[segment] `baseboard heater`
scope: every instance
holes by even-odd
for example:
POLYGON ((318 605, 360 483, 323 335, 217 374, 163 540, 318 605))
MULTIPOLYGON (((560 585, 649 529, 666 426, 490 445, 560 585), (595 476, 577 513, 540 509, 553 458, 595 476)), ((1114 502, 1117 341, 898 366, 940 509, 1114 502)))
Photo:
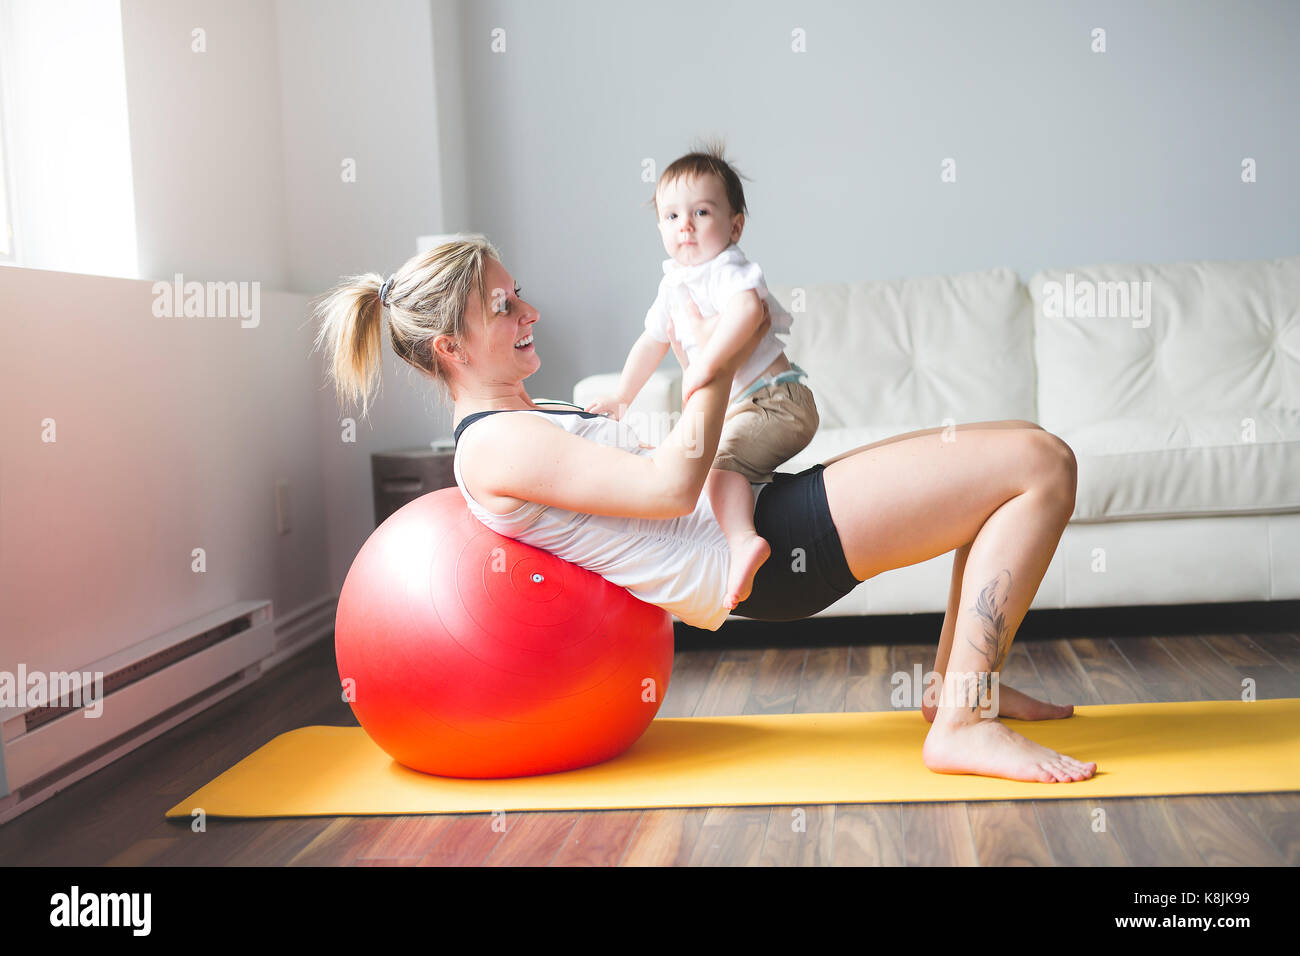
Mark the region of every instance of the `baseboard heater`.
POLYGON ((104 674, 98 717, 87 717, 85 707, 55 706, 0 707, 0 737, 3 741, 3 766, 10 793, 0 800, 0 824, 12 818, 247 685, 261 674, 263 662, 276 650, 276 631, 270 600, 240 602, 163 633, 78 669, 78 673, 104 674))

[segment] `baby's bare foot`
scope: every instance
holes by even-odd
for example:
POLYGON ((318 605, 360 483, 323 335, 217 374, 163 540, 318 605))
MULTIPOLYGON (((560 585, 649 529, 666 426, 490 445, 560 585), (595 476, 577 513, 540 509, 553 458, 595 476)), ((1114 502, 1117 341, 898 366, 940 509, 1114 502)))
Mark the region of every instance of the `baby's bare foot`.
POLYGON ((1097 766, 1095 762, 1084 763, 1038 744, 1008 728, 995 718, 978 718, 970 723, 957 723, 945 718, 935 722, 928 733, 923 748, 923 762, 928 769, 942 773, 965 773, 1044 783, 1079 781, 1093 777, 1097 766))
MULTIPOLYGON (((1057 705, 1038 700, 1005 684, 998 683, 998 716, 1015 719, 1032 721, 1067 718, 1073 715, 1073 705, 1057 705)), ((921 708, 925 721, 933 722, 938 706, 923 701, 921 708)), ((939 687, 930 693, 938 700, 939 687)))
POLYGON ((728 540, 731 553, 726 594, 724 601, 727 608, 732 609, 750 596, 754 577, 757 571, 770 555, 770 547, 766 540, 757 534, 753 533, 728 540))

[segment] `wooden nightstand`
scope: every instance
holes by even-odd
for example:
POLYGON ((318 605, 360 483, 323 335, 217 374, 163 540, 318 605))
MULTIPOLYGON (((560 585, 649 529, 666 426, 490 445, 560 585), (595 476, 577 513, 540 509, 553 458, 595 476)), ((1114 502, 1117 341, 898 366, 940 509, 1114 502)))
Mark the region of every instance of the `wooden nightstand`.
POLYGON ((454 445, 449 441, 436 445, 371 454, 374 507, 376 527, 402 506, 425 494, 455 485, 453 470, 454 445))

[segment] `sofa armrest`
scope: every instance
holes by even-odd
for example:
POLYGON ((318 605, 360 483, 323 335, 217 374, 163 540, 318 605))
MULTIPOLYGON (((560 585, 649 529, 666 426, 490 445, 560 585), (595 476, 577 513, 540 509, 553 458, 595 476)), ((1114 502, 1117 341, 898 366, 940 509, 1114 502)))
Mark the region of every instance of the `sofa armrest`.
MULTIPOLYGON (((656 446, 662 442, 680 418, 681 396, 681 370, 658 370, 653 373, 631 404, 622 421, 630 426, 640 435, 643 442, 656 446)), ((613 392, 618 388, 621 373, 598 373, 579 380, 573 390, 573 403, 585 407, 599 396, 613 392)))

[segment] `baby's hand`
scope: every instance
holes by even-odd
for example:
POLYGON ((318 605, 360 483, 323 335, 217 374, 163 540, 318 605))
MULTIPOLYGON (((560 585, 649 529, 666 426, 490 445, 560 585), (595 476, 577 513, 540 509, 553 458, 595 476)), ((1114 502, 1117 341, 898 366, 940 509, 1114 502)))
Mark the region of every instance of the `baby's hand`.
POLYGON ((602 395, 588 405, 585 410, 592 413, 605 415, 619 421, 626 412, 629 405, 620 395, 602 395))

